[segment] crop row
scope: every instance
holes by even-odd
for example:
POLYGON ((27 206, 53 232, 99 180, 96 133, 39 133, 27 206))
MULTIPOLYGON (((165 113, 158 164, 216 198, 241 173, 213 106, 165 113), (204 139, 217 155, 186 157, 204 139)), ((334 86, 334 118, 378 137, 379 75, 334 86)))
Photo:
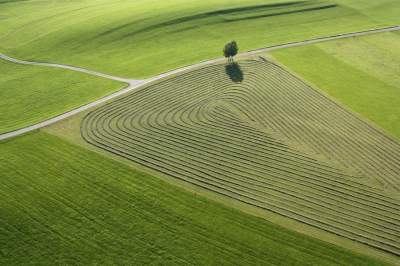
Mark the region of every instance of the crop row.
POLYGON ((351 239, 400 255, 400 201, 389 193, 390 189, 398 189, 399 165, 400 145, 331 100, 308 86, 300 80, 276 65, 266 61, 248 60, 240 63, 244 78, 240 83, 231 82, 222 64, 209 66, 164 81, 128 95, 101 107, 86 116, 82 124, 82 135, 89 143, 169 175, 186 181, 201 187, 351 239))

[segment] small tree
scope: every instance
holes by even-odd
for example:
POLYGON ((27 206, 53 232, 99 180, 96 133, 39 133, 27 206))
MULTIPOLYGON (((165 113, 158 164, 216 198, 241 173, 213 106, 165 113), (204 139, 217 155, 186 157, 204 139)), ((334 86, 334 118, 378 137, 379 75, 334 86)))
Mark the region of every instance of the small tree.
POLYGON ((233 58, 238 52, 238 46, 236 42, 237 41, 232 41, 228 43, 227 43, 224 48, 223 51, 225 57, 229 59, 228 60, 229 62, 233 62, 233 58))

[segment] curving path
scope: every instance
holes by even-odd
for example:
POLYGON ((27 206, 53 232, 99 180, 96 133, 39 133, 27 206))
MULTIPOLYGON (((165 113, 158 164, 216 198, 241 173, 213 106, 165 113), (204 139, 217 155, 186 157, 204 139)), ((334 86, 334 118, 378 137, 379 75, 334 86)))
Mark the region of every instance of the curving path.
MULTIPOLYGON (((44 121, 30 126, 6 133, 0 134, 0 140, 4 140, 50 125, 59 121, 103 103, 109 100, 129 92, 151 82, 176 74, 180 73, 210 64, 221 62, 225 60, 225 58, 218 58, 201 62, 196 64, 187 66, 163 73, 148 79, 142 80, 131 79, 114 76, 90 70, 83 68, 66 65, 51 63, 25 61, 17 59, 1 54, 0 55, 1 59, 16 63, 30 65, 35 65, 60 68, 81 72, 118 81, 128 83, 128 87, 118 91, 100 99, 44 121)), ((400 30, 400 25, 363 31, 336 35, 289 43, 268 47, 258 49, 245 52, 238 54, 239 57, 243 57, 285 48, 308 45, 323 42, 334 40, 373 34, 400 30)))
POLYGON ((118 77, 98 72, 90 70, 83 68, 67 65, 51 63, 38 62, 26 61, 13 58, 3 54, 0 54, 0 58, 11 62, 20 64, 29 65, 33 65, 50 67, 61 68, 71 70, 88 74, 113 80, 123 82, 130 83, 134 83, 136 80, 118 77))

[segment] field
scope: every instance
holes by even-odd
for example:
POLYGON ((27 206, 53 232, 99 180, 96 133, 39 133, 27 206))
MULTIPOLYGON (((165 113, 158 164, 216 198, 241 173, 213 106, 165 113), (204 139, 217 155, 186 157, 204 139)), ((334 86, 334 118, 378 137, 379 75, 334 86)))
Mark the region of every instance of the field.
POLYGON ((120 264, 185 265, 189 264, 204 265, 266 265, 303 265, 304 261, 316 265, 385 265, 380 262, 282 228, 266 221, 205 199, 164 182, 150 175, 139 172, 121 163, 69 143, 49 134, 37 132, 1 143, 0 160, 0 207, 1 211, 0 228, 0 265, 62 265, 120 264))
POLYGON ((74 115, 29 133, 11 132, 0 144, 0 265, 319 265, 400 265, 400 49, 400 5, 400 0, 212 0, 134 0, 0 0, 0 54, 24 60, 64 65, 65 69, 33 65, 21 65, 0 59, 0 134, 39 123, 83 105, 74 115), (232 39, 238 42, 240 52, 277 45, 278 47, 240 54, 229 64, 221 58, 223 45, 232 39), (342 34, 368 30, 368 36, 345 38, 342 34), (130 87, 102 100, 101 105, 97 100, 126 86, 130 87), (87 69, 81 73, 70 69, 87 69), (97 71, 104 75, 89 75, 97 71))
POLYGON ((124 84, 75 72, 37 66, 26 66, 4 61, 0 59, 0 129, 0 133, 11 131, 20 128, 42 121, 90 102, 108 94, 124 86, 124 84))
POLYGON ((273 56, 285 65, 292 69, 302 77, 355 111, 372 121, 400 140, 400 53, 397 49, 400 45, 400 33, 386 33, 324 43, 315 45, 293 48, 274 52, 273 56))
POLYGON ((221 56, 222 44, 233 39, 239 42, 241 51, 277 44, 335 34, 400 24, 400 6, 397 0, 382 0, 378 1, 362 0, 297 1, 277 0, 219 0, 211 1, 185 0, 163 1, 159 0, 113 1, 106 0, 54 1, 30 0, 32 1, 3 1, 0 5, 0 52, 22 59, 33 59, 75 65, 107 73, 131 77, 143 77, 166 71, 180 66, 219 56, 221 56))
POLYGON ((203 68, 167 80, 131 94, 97 109, 85 117, 82 126, 83 137, 91 144, 131 160, 201 187, 290 218, 395 254, 400 255, 400 199, 395 196, 400 189, 399 174, 400 144, 315 90, 274 63, 261 59, 245 60, 232 67, 216 65, 203 68))

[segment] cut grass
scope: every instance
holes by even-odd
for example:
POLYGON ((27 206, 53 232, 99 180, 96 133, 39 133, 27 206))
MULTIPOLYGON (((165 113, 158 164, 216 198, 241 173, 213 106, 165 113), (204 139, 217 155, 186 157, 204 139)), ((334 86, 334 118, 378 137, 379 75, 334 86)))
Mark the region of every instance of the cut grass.
POLYGON ((385 33, 375 35, 335 41, 308 46, 292 48, 271 53, 278 60, 304 78, 352 109, 375 123, 400 140, 400 53, 398 48, 400 44, 400 33, 385 33))
POLYGON ((117 82, 72 71, 36 66, 29 66, 21 65, 0 60, 0 133, 7 132, 37 123, 95 100, 125 86, 117 82))
POLYGON ((223 44, 233 39, 237 40, 242 51, 277 44, 323 36, 399 24, 400 3, 396 0, 371 1, 367 0, 354 1, 348 0, 312 1, 256 0, 220 0, 214 1, 184 0, 164 1, 160 0, 148 1, 118 1, 100 0, 95 2, 87 0, 73 1, 25 1, 2 3, 0 10, 0 51, 19 58, 70 64, 123 76, 144 77, 203 60, 221 56, 223 44))
POLYGON ((305 265, 384 265, 384 263, 279 227, 266 221, 223 206, 168 184, 150 175, 135 171, 123 164, 67 142, 49 134, 36 132, 25 136, 1 142, 0 163, 0 206, 1 212, 0 263, 7 265, 101 264, 170 265, 188 264, 203 265, 305 265))
POLYGON ((83 120, 82 133, 85 139, 96 146, 176 178, 237 200, 284 216, 394 254, 400 254, 400 201, 395 196, 400 187, 399 174, 400 145, 379 131, 276 65, 262 59, 242 61, 235 71, 222 65, 208 66, 164 81, 142 90, 133 92, 92 112, 83 120), (238 83, 232 82, 230 78, 243 81, 238 83))

